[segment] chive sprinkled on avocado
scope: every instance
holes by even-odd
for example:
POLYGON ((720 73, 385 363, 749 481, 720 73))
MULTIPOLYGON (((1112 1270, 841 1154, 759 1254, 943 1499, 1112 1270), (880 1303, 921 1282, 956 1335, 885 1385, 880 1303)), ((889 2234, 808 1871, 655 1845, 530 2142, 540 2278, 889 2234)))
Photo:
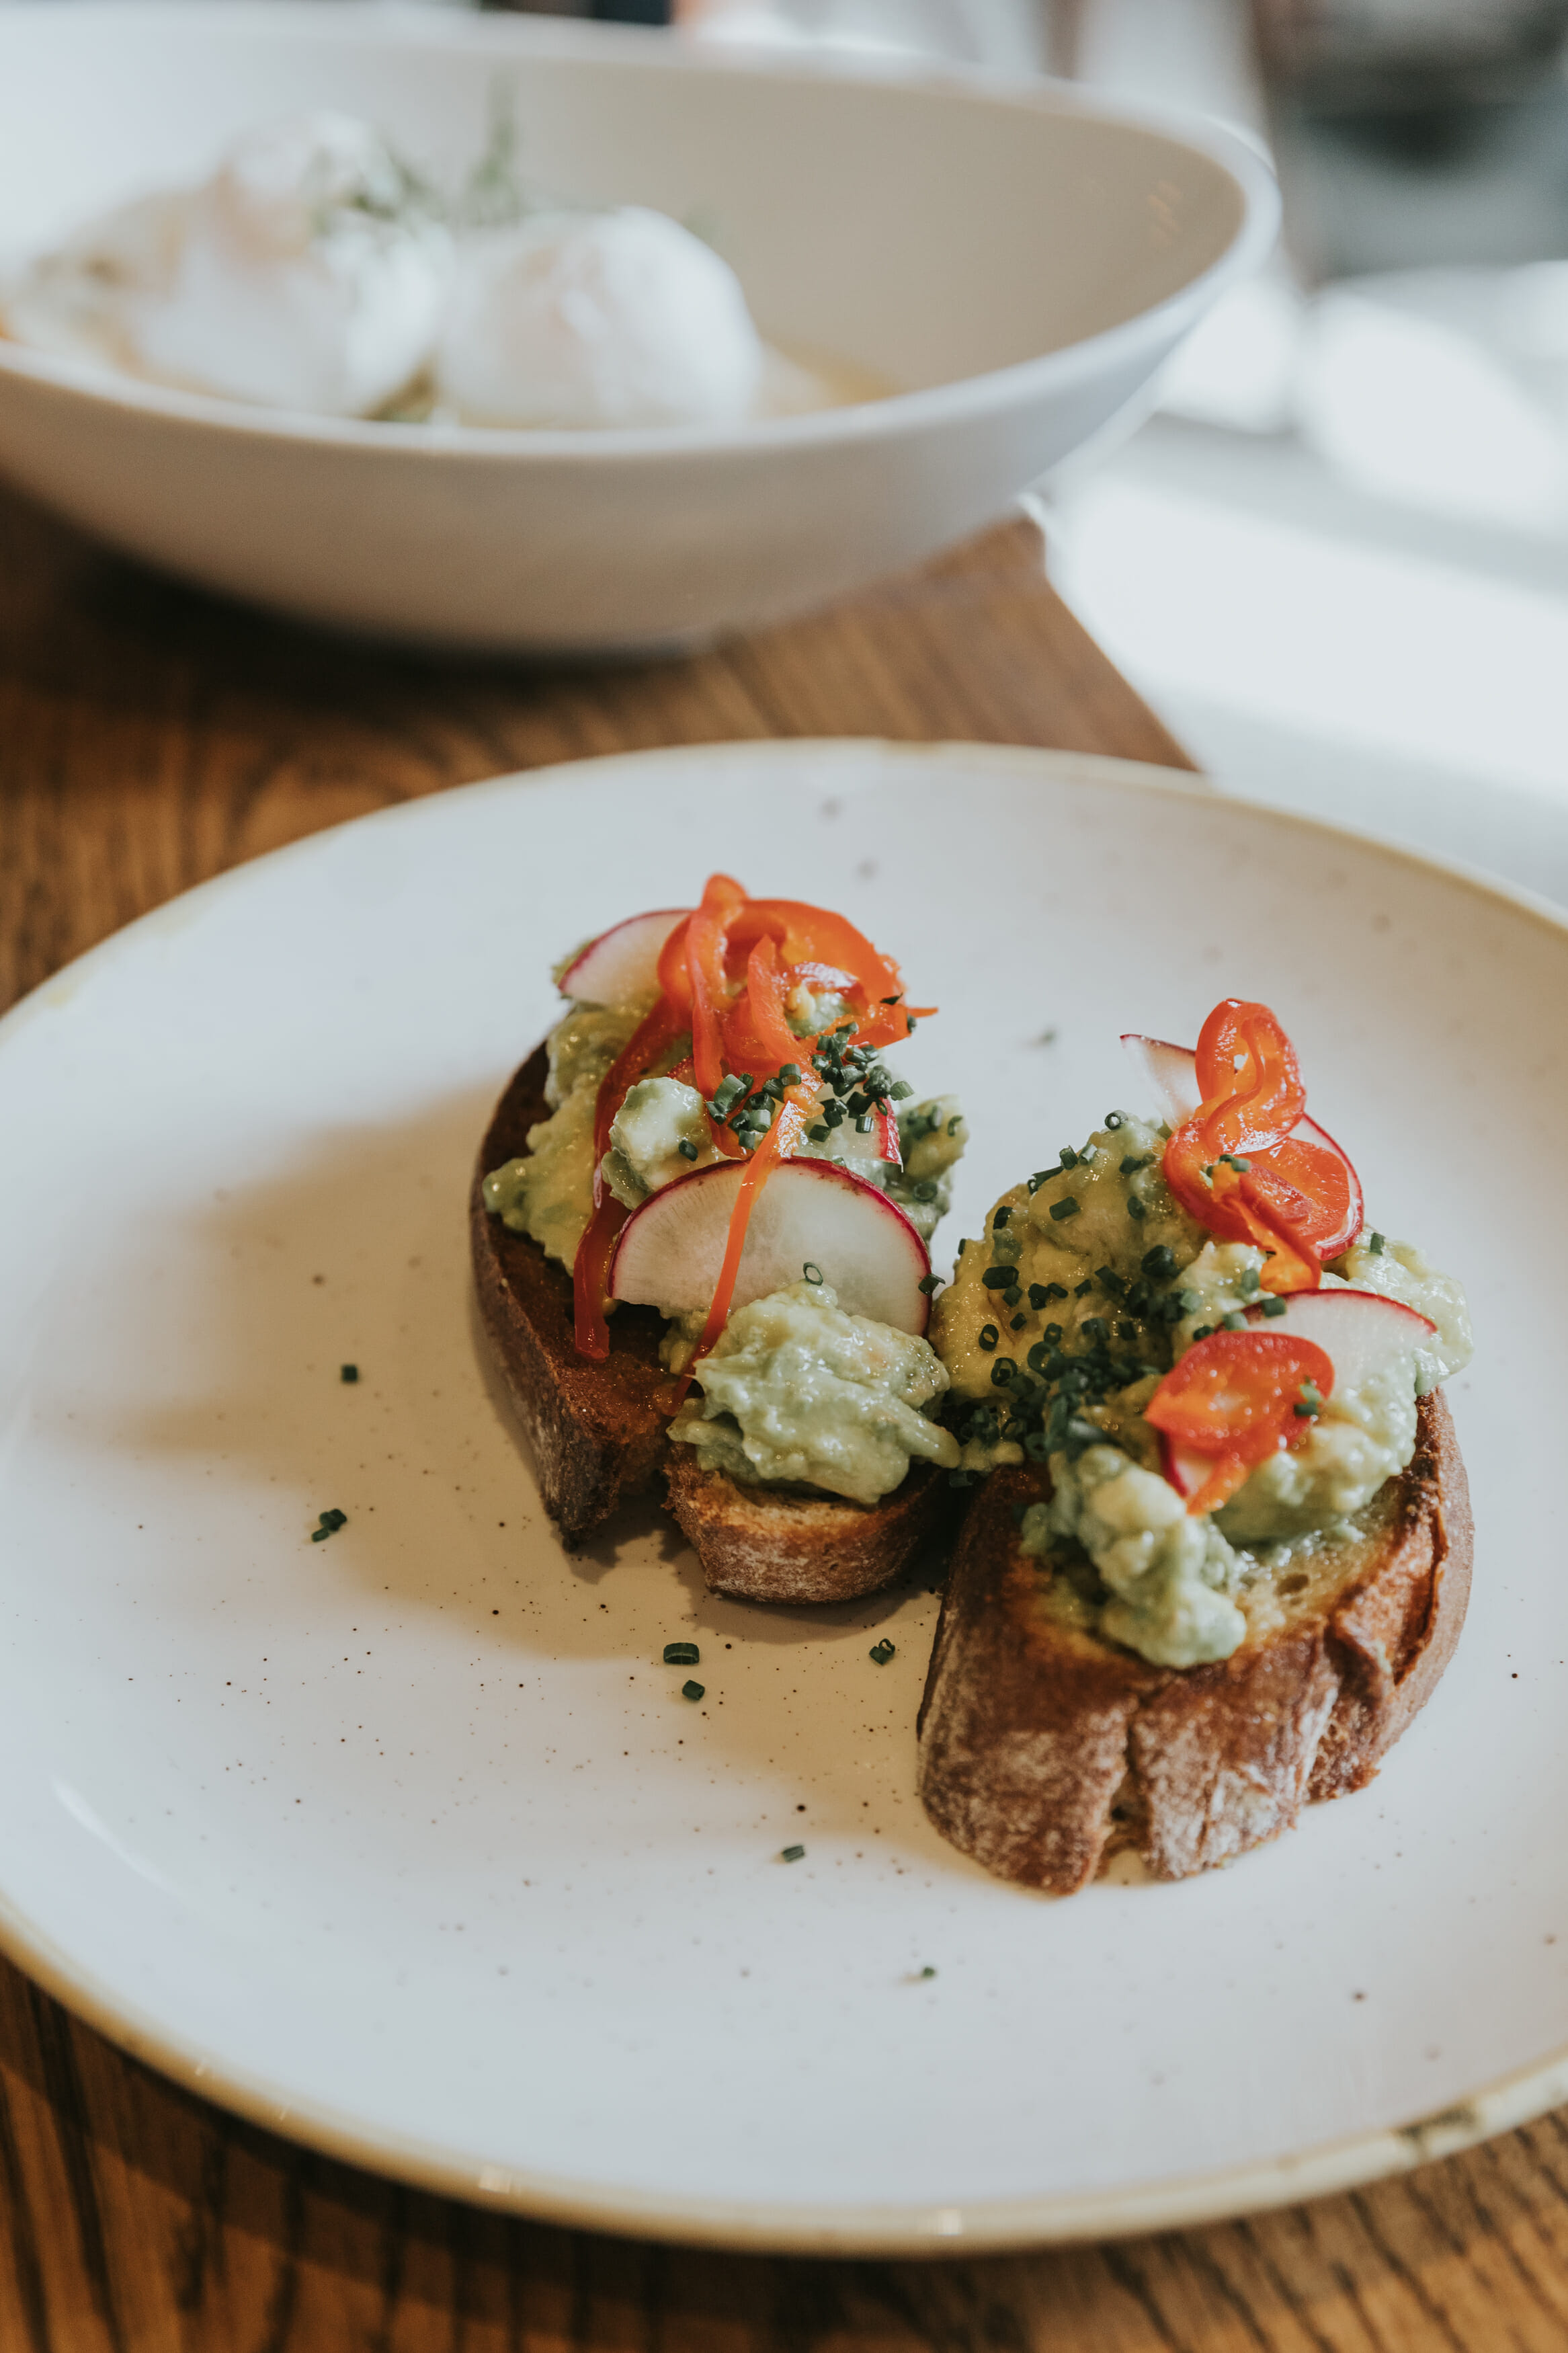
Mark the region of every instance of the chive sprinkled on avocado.
POLYGON ((1080 1205, 1075 1198, 1069 1196, 1052 1203, 1048 1214, 1053 1221, 1059 1222, 1079 1215, 1080 1205))

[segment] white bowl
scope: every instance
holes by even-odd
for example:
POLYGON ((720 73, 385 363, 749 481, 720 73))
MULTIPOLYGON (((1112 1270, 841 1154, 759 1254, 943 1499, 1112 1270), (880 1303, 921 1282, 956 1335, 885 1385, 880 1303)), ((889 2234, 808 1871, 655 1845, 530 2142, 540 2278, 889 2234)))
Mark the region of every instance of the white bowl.
POLYGON ((1274 235, 1278 205, 1268 168, 1245 142, 1212 126, 1089 102, 1064 88, 952 75, 825 72, 610 27, 347 5, 144 5, 134 0, 26 0, 0 9, 0 248, 12 256, 43 247, 112 201, 203 172, 242 127, 305 106, 331 105, 371 117, 416 158, 449 174, 478 152, 497 75, 512 79, 530 174, 561 191, 704 216, 742 277, 764 334, 896 384, 896 396, 731 430, 504 431, 325 420, 163 389, 0 340, 0 464, 17 483, 121 549, 204 584, 320 623, 457 647, 582 652, 673 644, 763 623, 847 593, 978 529, 1131 400, 1225 287, 1256 265, 1274 235))

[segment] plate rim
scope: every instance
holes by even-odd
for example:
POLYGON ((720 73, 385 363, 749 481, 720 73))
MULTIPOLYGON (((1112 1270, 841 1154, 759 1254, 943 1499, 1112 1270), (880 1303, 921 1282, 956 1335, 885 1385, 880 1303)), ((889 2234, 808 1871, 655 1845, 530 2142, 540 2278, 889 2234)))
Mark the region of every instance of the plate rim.
MULTIPOLYGON (((38 1931, 0 1884, 0 1953, 114 2046, 202 2098, 341 2162, 488 2209, 560 2224, 687 2245, 811 2256, 912 2257, 997 2253, 1197 2227, 1344 2190, 1441 2158, 1528 2122, 1568 2098, 1568 2042, 1476 2087, 1436 2111, 1262 2159, 1103 2189, 976 2199, 952 2205, 711 2200, 573 2179, 555 2173, 459 2157, 415 2135, 376 2130, 326 2103, 293 2098, 203 2044, 174 2034, 38 1931)), ((1509 907, 1568 939, 1568 916, 1548 898, 1463 861, 1223 790, 1200 773, 1092 753, 950 740, 917 744, 869 735, 746 739, 611 753, 476 779, 360 815, 240 861, 149 910, 68 962, 0 1017, 0 1059, 20 1026, 66 1003, 89 971, 128 951, 135 934, 184 920, 195 903, 240 886, 253 870, 312 855, 353 829, 411 822, 433 802, 584 781, 627 765, 705 765, 744 754, 787 763, 844 754, 875 754, 895 765, 965 765, 1188 799, 1211 811, 1219 807, 1381 854, 1509 907)))

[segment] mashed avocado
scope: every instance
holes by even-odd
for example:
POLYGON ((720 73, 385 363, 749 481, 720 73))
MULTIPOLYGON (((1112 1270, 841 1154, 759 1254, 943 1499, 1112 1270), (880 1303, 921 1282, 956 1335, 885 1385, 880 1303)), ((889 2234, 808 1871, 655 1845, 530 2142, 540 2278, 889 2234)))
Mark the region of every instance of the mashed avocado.
POLYGON ((1231 1597, 1255 1567, 1236 1548, 1266 1549, 1349 1521, 1412 1457, 1417 1398, 1468 1361, 1471 1339, 1462 1291, 1411 1247, 1368 1237, 1325 1271, 1324 1282, 1382 1291, 1431 1318, 1437 1331, 1391 1369, 1332 1391, 1304 1445, 1262 1463, 1213 1521, 1192 1517, 1159 1472, 1157 1446, 1142 1413, 1160 1378, 1186 1349, 1259 1295, 1263 1254, 1247 1245, 1214 1242, 1173 1200, 1160 1169, 1166 1130, 1116 1113, 1087 1145, 1005 1195, 992 1212, 985 1241, 963 1244, 954 1282, 938 1300, 931 1335, 952 1384, 946 1417, 963 1443, 961 1477, 1027 1458, 1049 1463, 1054 1498, 1025 1517, 1025 1550, 1079 1549, 1110 1595, 1099 1607, 1100 1630, 1156 1663, 1180 1667, 1229 1655, 1243 1637, 1245 1620, 1231 1597))
POLYGON ((605 1159, 605 1176, 610 1189, 627 1208, 636 1208, 648 1195, 698 1166, 712 1165, 720 1156, 710 1141, 702 1096, 698 1090, 670 1076, 642 1080, 630 1088, 610 1130, 610 1148, 605 1159))
POLYGON ((529 1129, 528 1153, 486 1176, 482 1188, 486 1208, 513 1230, 527 1234, 569 1271, 592 1212, 595 1117, 599 1083, 642 1019, 646 1005, 615 1008, 573 1006, 548 1038, 549 1071, 545 1092, 553 1115, 529 1129))
POLYGON ((841 1312, 831 1287, 803 1281, 738 1309, 695 1377, 703 1395, 689 1398, 671 1425, 671 1439, 694 1446, 703 1465, 746 1482, 805 1484, 868 1506, 901 1484, 914 1459, 954 1469, 960 1455, 953 1437, 922 1411, 947 1388, 947 1376, 929 1344, 866 1317, 841 1312))

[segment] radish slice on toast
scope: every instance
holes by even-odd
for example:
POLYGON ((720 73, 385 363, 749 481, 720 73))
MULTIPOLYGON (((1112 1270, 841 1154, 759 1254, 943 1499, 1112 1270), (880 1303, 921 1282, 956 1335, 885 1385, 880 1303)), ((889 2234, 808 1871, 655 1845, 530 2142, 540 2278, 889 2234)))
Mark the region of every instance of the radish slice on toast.
POLYGON ((659 955, 674 928, 690 914, 690 909, 667 909, 637 915, 620 923, 585 945, 561 975, 558 985, 561 994, 577 1002, 613 1007, 629 1005, 658 994, 658 968, 659 955))
MULTIPOLYGON (((732 1310, 799 1281, 808 1263, 833 1288, 844 1311, 868 1316, 919 1337, 926 1332, 930 1302, 920 1284, 930 1273, 929 1254, 905 1213, 875 1187, 832 1163, 802 1157, 774 1166, 752 1209, 731 1303, 732 1310)), ((657 1191, 635 1211, 622 1230, 609 1271, 609 1293, 617 1300, 657 1306, 671 1315, 708 1309, 718 1282, 744 1164, 727 1162, 692 1172, 657 1191)))

